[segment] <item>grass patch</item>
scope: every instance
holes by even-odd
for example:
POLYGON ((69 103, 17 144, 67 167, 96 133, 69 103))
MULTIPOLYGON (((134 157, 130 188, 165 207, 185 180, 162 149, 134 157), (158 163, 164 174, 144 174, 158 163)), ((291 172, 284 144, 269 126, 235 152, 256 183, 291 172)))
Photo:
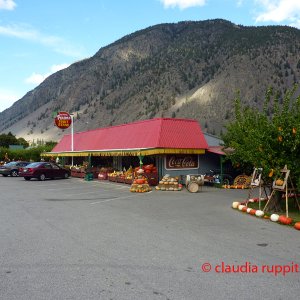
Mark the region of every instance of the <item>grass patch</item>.
MULTIPOLYGON (((295 200, 295 198, 289 198, 289 213, 288 213, 290 218, 291 217, 294 221, 295 222, 300 222, 300 213, 298 209, 297 204, 295 200)), ((286 212, 285 207, 285 201, 281 201, 281 207, 282 211, 280 212, 274 212, 280 215, 285 215, 286 212)), ((253 202, 249 202, 248 205, 248 207, 255 209, 259 209, 259 203, 257 202, 251 203, 253 202)), ((261 204, 261 209, 263 209, 266 203, 266 201, 262 201, 261 204)), ((266 213, 266 215, 268 215, 270 216, 271 214, 266 213)), ((300 204, 300 199, 298 199, 298 200, 300 204)))

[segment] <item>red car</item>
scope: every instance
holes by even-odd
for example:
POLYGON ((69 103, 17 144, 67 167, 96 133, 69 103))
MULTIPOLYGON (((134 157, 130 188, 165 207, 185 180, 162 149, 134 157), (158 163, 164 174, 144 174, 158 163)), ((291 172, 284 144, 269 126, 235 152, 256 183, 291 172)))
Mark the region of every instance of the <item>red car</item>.
POLYGON ((43 181, 47 178, 53 179, 56 178, 68 178, 70 175, 70 170, 65 169, 54 163, 48 162, 34 162, 21 169, 19 172, 19 176, 24 178, 25 180, 29 180, 32 178, 36 178, 43 181))

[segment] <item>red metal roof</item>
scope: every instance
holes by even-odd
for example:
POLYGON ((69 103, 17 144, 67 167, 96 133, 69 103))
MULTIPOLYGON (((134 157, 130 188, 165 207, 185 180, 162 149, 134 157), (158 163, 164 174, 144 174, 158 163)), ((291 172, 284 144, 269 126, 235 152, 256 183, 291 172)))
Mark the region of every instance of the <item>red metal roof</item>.
MULTIPOLYGON (((199 124, 196 120, 188 119, 164 118, 157 118, 155 119, 146 120, 115 126, 96 129, 78 133, 74 133, 74 151, 97 151, 127 149, 167 148, 190 149, 207 149, 208 146, 199 124)), ((64 136, 58 144, 54 148, 51 152, 64 152, 71 151, 71 133, 64 136)))

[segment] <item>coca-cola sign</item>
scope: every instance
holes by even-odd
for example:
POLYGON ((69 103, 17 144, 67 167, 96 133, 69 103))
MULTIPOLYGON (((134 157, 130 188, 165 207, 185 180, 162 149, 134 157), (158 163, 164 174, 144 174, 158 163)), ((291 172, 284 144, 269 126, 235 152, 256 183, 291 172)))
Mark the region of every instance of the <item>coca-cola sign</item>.
POLYGON ((175 169, 198 169, 199 165, 198 155, 167 155, 165 161, 166 165, 166 169, 174 170, 175 169))

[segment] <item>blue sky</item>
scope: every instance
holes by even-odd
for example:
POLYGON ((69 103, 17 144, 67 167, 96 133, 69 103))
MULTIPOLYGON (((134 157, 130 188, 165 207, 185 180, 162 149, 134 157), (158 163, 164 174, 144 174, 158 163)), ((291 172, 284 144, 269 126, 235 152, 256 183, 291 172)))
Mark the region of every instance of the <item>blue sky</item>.
POLYGON ((49 75, 77 61, 94 55, 100 48, 109 44, 126 35, 149 26, 162 23, 174 23, 187 20, 202 20, 218 18, 223 18, 238 24, 253 26, 274 25, 288 25, 300 28, 300 0, 84 0, 0 0, 0 112, 7 108, 31 90, 37 86, 49 75))

